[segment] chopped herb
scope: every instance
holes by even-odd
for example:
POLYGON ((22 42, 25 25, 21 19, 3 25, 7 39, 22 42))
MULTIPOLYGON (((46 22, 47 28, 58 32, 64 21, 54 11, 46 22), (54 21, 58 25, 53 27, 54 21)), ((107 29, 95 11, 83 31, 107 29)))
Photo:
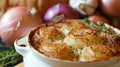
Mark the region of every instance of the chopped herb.
POLYGON ((100 29, 106 33, 113 34, 115 34, 114 30, 113 30, 110 28, 108 28, 106 27, 104 22, 101 22, 97 25, 93 22, 88 19, 89 18, 84 18, 83 20, 87 25, 88 26, 92 29, 93 29, 97 30, 96 29, 100 30, 100 29))
POLYGON ((69 46, 69 48, 72 48, 72 46, 69 46))
POLYGON ((100 22, 98 27, 101 29, 105 28, 105 26, 104 22, 100 22))
POLYGON ((115 32, 111 29, 105 29, 104 32, 106 33, 115 34, 115 32))
POLYGON ((90 23, 90 20, 88 18, 84 18, 83 21, 88 24, 90 23))
POLYGON ((97 28, 97 25, 93 22, 92 22, 89 24, 90 28, 95 29, 93 28, 97 28))
POLYGON ((108 33, 112 30, 108 29, 104 29, 105 34, 106 33, 108 33))
POLYGON ((95 23, 91 21, 87 18, 84 18, 83 20, 87 25, 88 26, 92 29, 95 29, 99 27, 95 24, 95 23))
POLYGON ((106 27, 104 22, 100 22, 98 27, 104 31, 105 33, 114 34, 116 33, 111 29, 106 27))

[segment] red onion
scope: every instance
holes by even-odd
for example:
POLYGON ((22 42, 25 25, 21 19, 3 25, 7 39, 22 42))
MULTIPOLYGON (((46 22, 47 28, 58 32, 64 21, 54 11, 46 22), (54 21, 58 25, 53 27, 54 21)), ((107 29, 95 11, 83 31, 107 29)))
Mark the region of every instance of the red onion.
POLYGON ((50 8, 49 8, 44 17, 44 20, 48 22, 51 21, 58 21, 64 19, 79 19, 80 18, 79 13, 70 7, 69 5, 65 4, 57 4, 55 5, 50 8))

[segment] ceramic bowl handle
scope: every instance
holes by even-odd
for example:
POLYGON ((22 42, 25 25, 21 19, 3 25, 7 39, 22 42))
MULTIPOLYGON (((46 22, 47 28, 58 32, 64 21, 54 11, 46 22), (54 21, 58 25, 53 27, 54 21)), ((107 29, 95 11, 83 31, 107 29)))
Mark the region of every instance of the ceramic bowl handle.
POLYGON ((30 46, 29 48, 28 44, 27 40, 28 42, 27 37, 28 36, 25 37, 18 40, 15 40, 14 45, 16 51, 24 57, 29 51, 30 46))

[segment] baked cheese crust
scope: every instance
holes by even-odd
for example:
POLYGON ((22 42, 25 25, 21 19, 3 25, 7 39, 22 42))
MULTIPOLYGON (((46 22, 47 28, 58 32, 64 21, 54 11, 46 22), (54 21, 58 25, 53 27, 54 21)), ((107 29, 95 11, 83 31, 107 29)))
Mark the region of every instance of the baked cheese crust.
POLYGON ((48 57, 52 58, 56 58, 62 60, 78 61, 85 62, 98 61, 103 60, 107 60, 114 57, 119 56, 120 52, 120 35, 115 32, 113 27, 110 26, 105 24, 101 24, 101 26, 96 24, 92 22, 89 23, 89 24, 82 20, 64 20, 56 23, 52 22, 47 24, 45 24, 34 30, 30 33, 30 42, 34 48, 40 52, 41 53, 48 57))

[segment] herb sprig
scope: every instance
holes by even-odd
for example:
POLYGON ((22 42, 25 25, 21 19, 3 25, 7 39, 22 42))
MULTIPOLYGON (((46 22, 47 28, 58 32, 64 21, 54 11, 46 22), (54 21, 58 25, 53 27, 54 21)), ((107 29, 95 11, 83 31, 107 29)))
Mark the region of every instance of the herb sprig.
MULTIPOLYGON (((4 47, 7 48, 6 50, 2 51, 0 51, 0 67, 14 67, 14 65, 15 65, 22 61, 22 56, 20 55, 15 51, 13 47, 4 47)), ((0 46, 0 48, 4 48, 2 47, 0 46)))

